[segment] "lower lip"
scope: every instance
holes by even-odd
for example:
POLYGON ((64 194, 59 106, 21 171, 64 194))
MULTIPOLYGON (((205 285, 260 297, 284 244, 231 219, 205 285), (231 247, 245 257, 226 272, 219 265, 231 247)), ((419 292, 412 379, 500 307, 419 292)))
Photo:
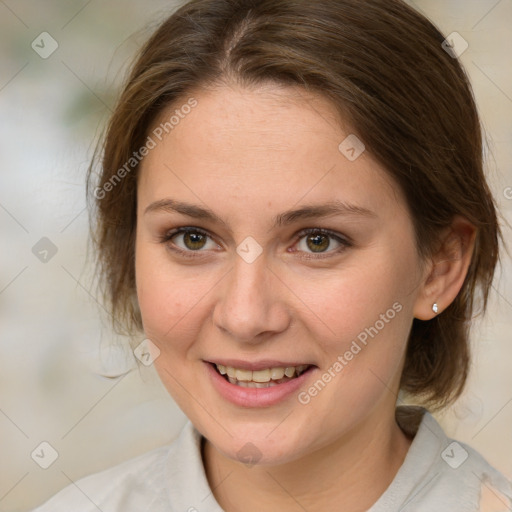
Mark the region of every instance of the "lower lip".
POLYGON ((311 367, 299 376, 289 381, 266 388, 247 388, 232 384, 219 374, 212 364, 205 362, 207 370, 214 387, 223 398, 236 405, 243 407, 266 407, 275 405, 287 398, 299 389, 309 377, 312 372, 315 368, 311 367))

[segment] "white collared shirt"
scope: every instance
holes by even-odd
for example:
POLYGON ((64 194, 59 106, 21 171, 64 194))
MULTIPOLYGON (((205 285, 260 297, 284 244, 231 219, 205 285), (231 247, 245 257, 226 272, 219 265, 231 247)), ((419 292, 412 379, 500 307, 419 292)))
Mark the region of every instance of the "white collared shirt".
MULTIPOLYGON (((418 407, 398 407, 396 417, 400 427, 414 437, 405 459, 391 484, 367 512, 504 512, 512 510, 512 483, 499 472, 488 464, 480 454, 467 445, 448 438, 438 423, 430 413, 418 407)), ((223 512, 209 487, 201 457, 202 437, 189 420, 174 443, 156 449, 106 470, 83 478, 65 488, 33 512, 182 512, 223 512)))

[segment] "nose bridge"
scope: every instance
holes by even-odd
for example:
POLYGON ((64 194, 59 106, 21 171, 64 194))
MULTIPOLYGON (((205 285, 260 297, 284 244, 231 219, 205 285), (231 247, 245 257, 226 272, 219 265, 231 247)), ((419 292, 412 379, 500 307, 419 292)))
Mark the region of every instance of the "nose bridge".
POLYGON ((275 278, 267 263, 266 257, 262 254, 252 261, 244 258, 242 252, 242 256, 236 253, 232 268, 226 277, 226 281, 215 307, 214 319, 217 326, 228 332, 236 339, 242 341, 253 341, 261 333, 271 331, 278 331, 285 328, 287 323, 286 313, 281 302, 281 294, 277 293, 275 285, 275 278))

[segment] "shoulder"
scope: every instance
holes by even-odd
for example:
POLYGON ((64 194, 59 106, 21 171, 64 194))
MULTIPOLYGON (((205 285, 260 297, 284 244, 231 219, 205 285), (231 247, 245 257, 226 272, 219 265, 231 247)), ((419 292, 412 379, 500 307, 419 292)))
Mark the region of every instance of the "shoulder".
POLYGON ((186 424, 180 435, 173 443, 160 447, 100 472, 82 478, 70 484, 32 512, 68 512, 72 510, 76 512, 131 512, 169 510, 168 496, 169 490, 169 461, 179 464, 178 458, 183 455, 183 436, 190 436, 191 424, 186 424))
POLYGON ((512 510, 512 482, 493 466, 477 451, 465 443, 448 438, 448 444, 441 455, 445 463, 445 472, 450 478, 452 489, 456 488, 457 483, 465 485, 472 500, 476 498, 478 503, 478 511, 493 512, 512 510))
MULTIPOLYGON (((489 510, 496 511, 508 509, 512 504, 512 484, 505 476, 492 466, 488 462, 482 455, 466 443, 449 438, 437 421, 429 412, 415 408, 421 418, 420 422, 413 418, 414 409, 409 409, 413 414, 409 419, 413 430, 417 430, 415 437, 405 461, 402 470, 407 470, 407 475, 402 471, 397 475, 402 483, 406 482, 406 477, 417 493, 413 501, 418 503, 418 511, 434 510, 442 511, 446 510, 471 511, 489 510)), ((400 422, 407 422, 402 415, 400 422)))
MULTIPOLYGON (((113 467, 80 479, 66 487, 41 506, 37 508, 32 512, 68 512, 72 510, 79 512, 97 512, 99 508, 103 512, 121 511, 123 505, 129 497, 131 503, 135 497, 139 497, 147 502, 148 497, 158 498, 159 490, 159 478, 170 450, 170 446, 165 446, 126 461, 113 467)), ((145 510, 144 506, 133 510, 145 510)))

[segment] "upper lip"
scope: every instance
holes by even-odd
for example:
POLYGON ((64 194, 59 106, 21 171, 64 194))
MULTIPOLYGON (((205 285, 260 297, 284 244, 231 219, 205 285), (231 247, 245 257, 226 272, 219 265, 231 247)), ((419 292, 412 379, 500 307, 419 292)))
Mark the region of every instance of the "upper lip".
POLYGON ((310 363, 304 362, 285 362, 278 360, 271 360, 269 359, 250 362, 236 359, 217 359, 213 360, 205 360, 207 362, 218 365, 244 370, 257 371, 272 368, 279 368, 296 367, 304 365, 309 366, 315 366, 310 363))

